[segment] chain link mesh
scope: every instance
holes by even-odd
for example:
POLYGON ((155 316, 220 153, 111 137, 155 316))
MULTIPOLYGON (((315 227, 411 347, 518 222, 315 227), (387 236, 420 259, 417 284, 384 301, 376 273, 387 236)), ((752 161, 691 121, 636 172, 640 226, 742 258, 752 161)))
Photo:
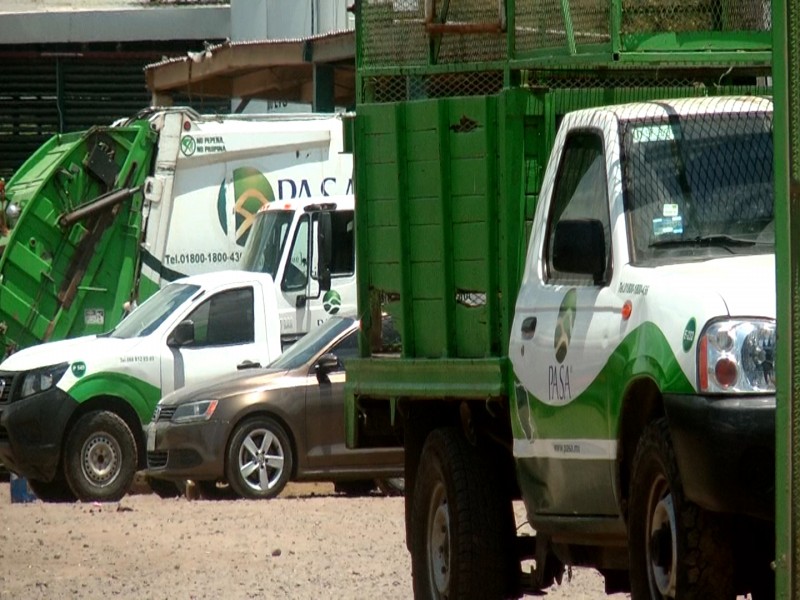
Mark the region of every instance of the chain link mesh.
POLYGON ((649 104, 640 112, 628 114, 623 107, 613 109, 621 115, 622 187, 631 230, 630 237, 633 264, 653 266, 665 262, 694 261, 698 258, 772 252, 774 248, 772 105, 769 99, 736 97, 676 101, 667 105, 657 102, 649 104))
MULTIPOLYGON (((520 56, 529 51, 552 49, 563 52, 567 47, 570 31, 577 46, 611 42, 611 2, 606 0, 517 0, 514 4, 515 28, 508 34, 502 30, 505 26, 504 2, 496 0, 450 0, 446 11, 441 0, 362 0, 360 31, 361 57, 365 67, 395 67, 474 63, 507 59, 507 35, 512 35, 514 51, 520 56), (434 28, 442 24, 448 29, 442 31, 434 28)), ((771 27, 770 1, 764 0, 622 0, 620 20, 622 36, 659 33, 769 31, 771 27)))

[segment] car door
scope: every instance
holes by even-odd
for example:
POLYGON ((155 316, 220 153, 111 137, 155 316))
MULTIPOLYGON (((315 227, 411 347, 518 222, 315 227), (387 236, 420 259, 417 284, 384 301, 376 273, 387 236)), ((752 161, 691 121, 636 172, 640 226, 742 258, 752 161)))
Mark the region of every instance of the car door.
POLYGON ((352 330, 335 344, 322 356, 334 355, 337 359, 337 364, 331 371, 317 373, 321 356, 311 366, 308 373, 308 385, 306 389, 306 423, 308 458, 308 465, 310 469, 327 468, 332 466, 345 467, 354 458, 345 445, 344 401, 345 385, 345 362, 358 354, 357 330, 352 330))
POLYGON ((605 152, 603 131, 589 127, 569 133, 563 143, 560 160, 544 222, 538 223, 516 309, 509 352, 517 379, 516 418, 521 434, 517 433, 513 450, 524 470, 541 482, 537 505, 540 512, 555 514, 612 514, 616 512, 612 479, 616 448, 609 436, 607 405, 606 366, 619 333, 620 310, 612 282, 612 232, 609 201, 610 189, 607 173, 610 161, 605 152), (589 231, 599 239, 601 256, 587 256, 589 231))
POLYGON ((193 339, 185 345, 169 346, 166 342, 179 325, 172 327, 162 342, 162 395, 185 386, 197 384, 221 375, 235 373, 239 364, 248 361, 266 364, 265 343, 258 343, 262 336, 256 336, 256 316, 255 312, 256 300, 260 300, 261 290, 253 285, 245 285, 240 287, 215 292, 190 311, 180 322, 191 321, 194 329, 193 339))

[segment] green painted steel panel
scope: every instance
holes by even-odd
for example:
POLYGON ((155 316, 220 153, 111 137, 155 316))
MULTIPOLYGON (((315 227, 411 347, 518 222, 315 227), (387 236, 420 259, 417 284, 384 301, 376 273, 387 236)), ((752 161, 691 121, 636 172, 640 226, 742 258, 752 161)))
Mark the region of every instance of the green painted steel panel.
POLYGON ((124 317, 120 307, 134 290, 142 220, 141 204, 142 198, 141 185, 150 169, 157 136, 144 120, 128 127, 97 127, 80 134, 56 136, 30 157, 9 182, 6 193, 7 201, 20 205, 22 212, 19 222, 4 240, 5 250, 0 261, 0 336, 5 352, 43 341, 106 331, 124 317), (60 219, 76 209, 98 209, 91 214, 80 218, 70 225, 60 225, 60 219), (103 207, 101 200, 113 192, 128 189, 113 206, 103 207))

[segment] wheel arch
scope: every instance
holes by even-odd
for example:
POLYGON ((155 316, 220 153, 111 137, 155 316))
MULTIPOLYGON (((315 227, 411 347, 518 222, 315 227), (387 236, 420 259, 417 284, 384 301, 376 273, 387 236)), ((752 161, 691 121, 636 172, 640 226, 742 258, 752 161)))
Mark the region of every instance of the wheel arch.
POLYGON ((132 432, 137 447, 137 469, 142 469, 146 467, 146 442, 143 424, 138 413, 127 400, 121 397, 106 394, 93 397, 81 402, 71 416, 63 433, 60 445, 60 453, 63 459, 64 446, 69 433, 80 418, 91 412, 98 411, 107 411, 115 414, 123 420, 132 432))
POLYGON ((627 522, 630 483, 634 457, 639 440, 643 432, 649 423, 665 415, 662 394, 655 381, 649 377, 641 377, 631 382, 625 391, 620 410, 617 435, 617 462, 616 492, 620 502, 620 508, 623 516, 627 522))

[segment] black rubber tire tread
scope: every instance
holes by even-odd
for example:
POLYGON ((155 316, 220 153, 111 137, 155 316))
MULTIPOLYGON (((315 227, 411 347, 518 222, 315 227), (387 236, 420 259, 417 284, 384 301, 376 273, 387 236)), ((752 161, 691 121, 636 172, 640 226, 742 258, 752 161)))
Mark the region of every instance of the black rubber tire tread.
POLYGON ((246 420, 237 426, 230 440, 226 454, 226 478, 232 488, 240 497, 250 499, 269 499, 278 496, 290 480, 293 468, 293 450, 288 436, 282 426, 272 418, 264 416, 258 416, 246 420), (276 436, 284 451, 284 465, 282 474, 275 486, 264 492, 258 492, 249 487, 242 478, 238 468, 238 453, 244 439, 252 430, 264 428, 270 431, 276 436))
POLYGON ((195 481, 195 483, 199 491, 200 497, 206 500, 234 500, 240 497, 229 484, 220 482, 213 480, 195 481))
POLYGON ((163 499, 167 499, 179 497, 183 495, 185 490, 185 484, 182 485, 182 482, 178 482, 147 476, 146 481, 152 492, 163 499))
POLYGON ((68 433, 64 457, 64 472, 66 480, 76 497, 83 502, 91 501, 112 502, 120 500, 129 490, 138 467, 138 453, 135 439, 126 422, 118 414, 101 410, 87 413, 79 419, 68 433), (86 478, 81 467, 82 458, 81 453, 83 444, 89 437, 98 432, 104 432, 115 440, 120 448, 119 467, 117 475, 112 482, 104 486, 98 486, 86 478))
POLYGON ((677 557, 676 598, 683 600, 733 600, 736 596, 735 587, 733 541, 725 517, 705 510, 685 498, 666 418, 661 418, 648 425, 639 441, 633 462, 630 490, 630 507, 628 523, 628 541, 630 560, 631 600, 661 599, 659 590, 651 590, 646 553, 648 518, 648 500, 651 486, 656 477, 663 476, 671 492, 676 518, 677 557))
POLYGON ((411 525, 413 586, 415 600, 431 600, 441 598, 465 600, 491 600, 518 597, 517 580, 520 566, 514 552, 515 524, 511 499, 498 492, 504 487, 498 481, 490 460, 491 452, 484 452, 469 444, 458 428, 445 428, 432 431, 425 442, 413 492, 412 521, 411 525), (448 594, 440 595, 429 583, 429 558, 427 554, 428 517, 434 489, 440 481, 443 485, 449 509, 450 541, 449 563, 450 573, 448 594))
POLYGON ((57 503, 74 502, 76 497, 64 479, 57 479, 52 481, 47 482, 36 480, 28 480, 28 484, 32 492, 42 501, 52 503, 57 503))

